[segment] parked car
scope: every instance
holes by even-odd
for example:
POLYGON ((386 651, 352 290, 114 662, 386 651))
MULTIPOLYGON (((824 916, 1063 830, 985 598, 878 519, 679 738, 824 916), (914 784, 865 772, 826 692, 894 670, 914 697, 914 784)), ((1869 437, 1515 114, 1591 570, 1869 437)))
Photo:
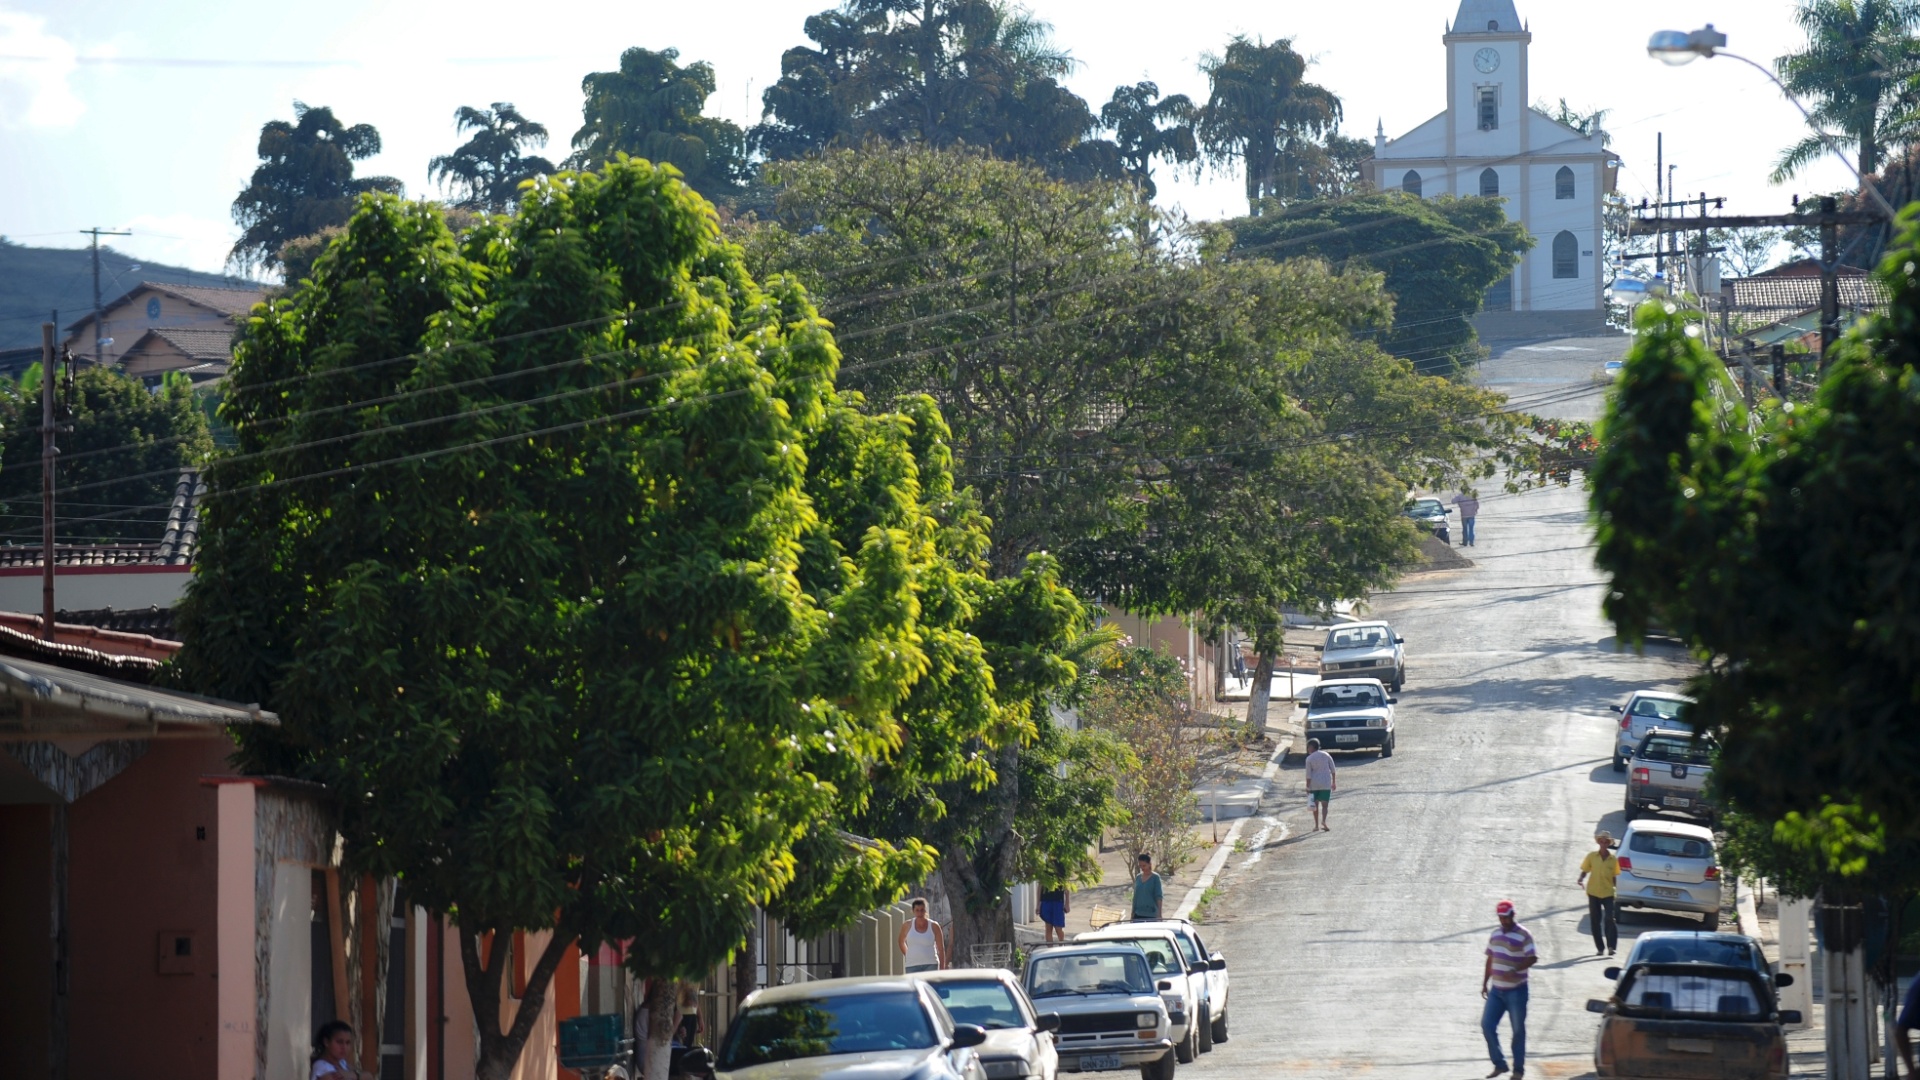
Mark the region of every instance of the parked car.
POLYGON ((1643 820, 1628 824, 1617 853, 1619 873, 1615 883, 1619 906, 1700 914, 1707 931, 1718 929, 1722 887, 1713 834, 1701 825, 1668 820, 1643 820))
POLYGON ((1629 759, 1624 811, 1628 821, 1633 821, 1644 811, 1671 811, 1710 821, 1714 813, 1705 796, 1705 787, 1717 746, 1710 737, 1699 737, 1682 730, 1654 728, 1642 738, 1629 759))
POLYGON ((1061 1072, 1096 1072, 1138 1067, 1144 1080, 1173 1080, 1176 1062, 1170 1017, 1159 994, 1173 983, 1152 977, 1147 956, 1139 947, 1105 942, 1037 948, 1028 958, 1022 985, 1037 1008, 1055 1011, 1061 1019, 1055 1034, 1061 1072))
POLYGON ((1608 380, 1616 379, 1624 369, 1624 360, 1607 360, 1603 366, 1603 373, 1608 380))
POLYGON ((1133 924, 1124 922, 1076 935, 1075 942, 1109 942, 1136 945, 1147 955, 1150 968, 1169 1014, 1177 1063, 1191 1063, 1199 1054, 1212 1050, 1212 1040, 1206 1029, 1207 972, 1204 965, 1190 966, 1179 942, 1170 930, 1138 929, 1133 924))
POLYGON ((1797 1010, 1779 1010, 1770 983, 1748 967, 1695 964, 1640 964, 1628 968, 1610 1000, 1588 1000, 1587 1009, 1602 1015, 1595 1051, 1595 1071, 1600 1078, 1669 1078, 1676 1080, 1779 1080, 1789 1076, 1783 1025, 1802 1021, 1797 1010))
POLYGON ((986 1030, 986 1040, 977 1050, 988 1080, 1055 1080, 1059 1063, 1053 1035, 1061 1020, 1056 1013, 1037 1013, 1018 981, 1008 970, 993 968, 931 970, 914 976, 930 985, 957 1024, 974 1024, 986 1030))
POLYGON ((975 1024, 955 1024, 928 982, 899 977, 830 979, 762 989, 747 996, 730 1025, 718 1056, 716 1076, 730 1080, 802 1080, 857 1068, 861 1080, 988 1080, 977 1049, 987 1041, 987 1030, 975 1024))
POLYGON ((1698 931, 1652 931, 1639 934, 1623 966, 1604 969, 1606 978, 1618 980, 1623 970, 1642 964, 1699 964, 1748 968, 1772 982, 1777 989, 1792 985, 1794 979, 1788 974, 1775 974, 1758 940, 1742 934, 1698 931))
POLYGON ((1691 727, 1686 714, 1694 701, 1684 695, 1652 690, 1642 690, 1631 693, 1623 703, 1608 706, 1620 716, 1615 736, 1612 765, 1615 772, 1624 772, 1626 759, 1644 736, 1655 727, 1691 732, 1691 727))
POLYGON ((1185 918, 1131 922, 1126 925, 1133 930, 1168 929, 1180 944, 1191 969, 1205 966, 1208 986, 1207 994, 1208 1032, 1212 1043, 1228 1042, 1230 978, 1226 960, 1221 953, 1210 951, 1206 946, 1197 927, 1185 918))
POLYGON ((1387 622, 1375 620, 1346 624, 1330 629, 1322 649, 1320 671, 1323 678, 1376 678, 1397 693, 1405 682, 1404 638, 1394 633, 1387 622))
POLYGON ((1309 737, 1319 739, 1322 749, 1330 751, 1378 750, 1382 757, 1392 756, 1395 746, 1394 707, 1397 701, 1377 678, 1325 680, 1313 687, 1307 701, 1305 729, 1309 737))
POLYGON ((1450 525, 1447 517, 1453 512, 1440 499, 1431 497, 1416 497, 1410 499, 1403 513, 1421 529, 1437 537, 1444 543, 1451 543, 1450 525))

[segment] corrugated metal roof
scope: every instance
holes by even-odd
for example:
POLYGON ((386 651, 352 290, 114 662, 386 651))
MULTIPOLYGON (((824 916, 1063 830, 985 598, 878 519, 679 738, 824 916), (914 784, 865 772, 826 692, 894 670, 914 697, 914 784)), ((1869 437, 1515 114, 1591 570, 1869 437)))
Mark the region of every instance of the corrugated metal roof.
POLYGON ((0 697, 26 705, 32 727, 27 719, 0 719, 0 731, 26 729, 38 734, 57 735, 67 728, 79 733, 108 733, 166 724, 213 726, 260 723, 278 725, 278 716, 252 705, 244 705, 154 688, 19 657, 0 657, 0 697))

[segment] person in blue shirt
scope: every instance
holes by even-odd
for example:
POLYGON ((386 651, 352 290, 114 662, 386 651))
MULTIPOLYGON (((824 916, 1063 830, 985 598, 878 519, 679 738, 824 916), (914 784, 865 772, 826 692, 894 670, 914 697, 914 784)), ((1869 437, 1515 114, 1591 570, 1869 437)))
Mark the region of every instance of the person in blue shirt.
POLYGON ((1920 1030, 1920 975, 1911 982, 1904 998, 1902 1007, 1895 1021, 1893 1035, 1899 1055, 1904 1062, 1907 1076, 1911 1078, 1920 1077, 1920 1067, 1916 1067, 1916 1059, 1913 1044, 1909 1036, 1909 1031, 1920 1030))
POLYGON ((1151 855, 1142 851, 1137 857, 1132 903, 1132 918, 1136 920, 1159 920, 1163 918, 1164 886, 1161 877, 1154 872, 1151 855))

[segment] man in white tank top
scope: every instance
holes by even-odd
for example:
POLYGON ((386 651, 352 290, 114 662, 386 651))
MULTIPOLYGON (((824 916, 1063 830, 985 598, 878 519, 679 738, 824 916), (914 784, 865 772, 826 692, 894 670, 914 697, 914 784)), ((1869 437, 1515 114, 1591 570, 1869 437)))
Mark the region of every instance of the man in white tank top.
POLYGON ((911 973, 943 969, 950 967, 946 954, 946 944, 939 924, 929 919, 926 900, 919 898, 911 901, 912 918, 901 930, 898 942, 899 950, 904 958, 904 972, 911 973))

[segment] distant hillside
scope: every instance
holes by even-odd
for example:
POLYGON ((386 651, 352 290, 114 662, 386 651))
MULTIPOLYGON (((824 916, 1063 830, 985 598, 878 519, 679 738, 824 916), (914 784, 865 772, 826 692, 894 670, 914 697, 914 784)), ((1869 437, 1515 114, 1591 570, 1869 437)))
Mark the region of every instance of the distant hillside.
MULTIPOLYGON (((0 242, 0 351, 40 346, 40 325, 57 308, 61 331, 92 309, 91 253, 87 250, 39 248, 0 242)), ((101 292, 103 302, 110 301, 142 281, 175 284, 219 285, 231 283, 232 278, 138 260, 103 245, 101 255, 101 292)))

